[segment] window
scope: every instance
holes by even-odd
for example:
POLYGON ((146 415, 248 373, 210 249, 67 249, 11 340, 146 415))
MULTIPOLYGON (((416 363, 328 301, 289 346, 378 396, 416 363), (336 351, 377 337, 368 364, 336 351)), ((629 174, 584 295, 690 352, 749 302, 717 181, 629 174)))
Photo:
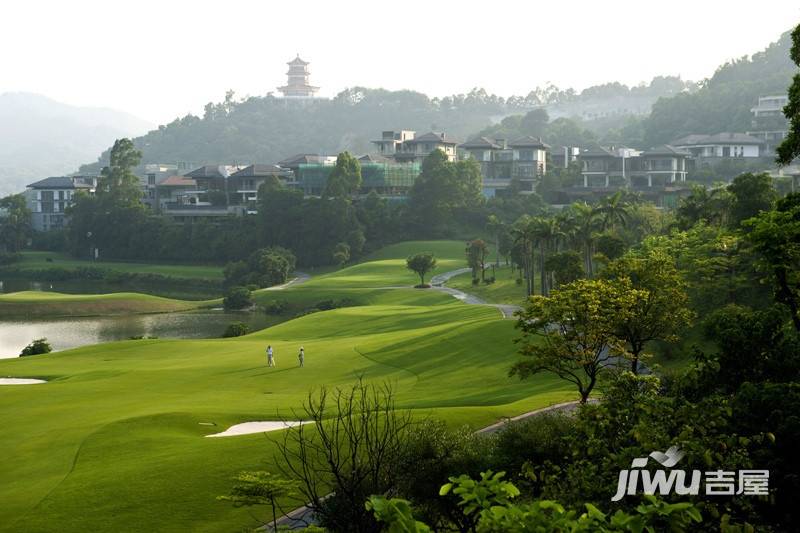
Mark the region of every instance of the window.
POLYGON ((148 174, 147 178, 148 180, 148 185, 155 185, 156 181, 156 177, 155 174, 148 174))
POLYGON ((534 159, 534 151, 529 149, 525 150, 520 150, 519 153, 519 159, 523 161, 533 161, 534 159))

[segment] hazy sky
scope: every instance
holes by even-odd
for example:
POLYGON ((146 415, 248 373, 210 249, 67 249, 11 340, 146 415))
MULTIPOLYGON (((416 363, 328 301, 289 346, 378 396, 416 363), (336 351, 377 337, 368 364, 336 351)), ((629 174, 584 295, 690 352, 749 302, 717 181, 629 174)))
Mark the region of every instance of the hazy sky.
POLYGON ((800 21, 800 3, 796 0, 603 0, 454 1, 258 0, 191 1, 177 0, 136 0, 129 2, 74 0, 0 0, 0 91, 32 91, 72 104, 117 108, 160 124, 188 112, 200 113, 206 101, 220 101, 228 88, 240 95, 263 95, 285 82, 286 62, 298 54, 311 63, 312 80, 326 97, 353 85, 394 89, 412 88, 435 96, 463 92, 477 86, 502 95, 522 94, 549 81, 563 87, 581 88, 610 80, 633 84, 665 73, 695 80, 709 76, 721 62, 760 50, 800 21))

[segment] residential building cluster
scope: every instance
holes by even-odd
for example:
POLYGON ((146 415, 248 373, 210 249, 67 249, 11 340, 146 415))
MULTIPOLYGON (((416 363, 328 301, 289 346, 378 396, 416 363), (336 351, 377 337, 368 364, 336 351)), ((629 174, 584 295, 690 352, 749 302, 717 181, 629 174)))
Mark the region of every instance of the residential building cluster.
MULTIPOLYGON (((774 145, 785 136, 788 129, 785 118, 778 114, 786 97, 761 97, 753 111, 753 131, 689 135, 660 146, 639 150, 624 146, 550 146, 537 137, 510 139, 479 137, 461 143, 442 132, 430 132, 419 135, 414 130, 386 130, 373 143, 375 152, 359 157, 362 176, 361 194, 375 193, 393 201, 404 201, 421 171, 423 159, 436 150, 443 152, 449 161, 472 159, 480 166, 483 193, 487 197, 515 194, 531 194, 549 168, 566 168, 577 161, 580 167, 580 178, 577 183, 559 192, 564 203, 603 195, 624 187, 638 191, 661 205, 670 205, 689 190, 686 181, 692 169, 726 160, 756 160, 774 155, 774 145)), ((201 165, 185 162, 174 164, 146 164, 140 178, 143 200, 153 211, 180 221, 227 216, 241 216, 256 213, 259 188, 267 181, 279 180, 284 186, 302 191, 305 196, 321 196, 336 162, 336 155, 298 154, 273 164, 227 165, 201 165)), ((26 194, 35 229, 42 231, 64 227, 66 221, 65 212, 77 191, 94 192, 98 179, 92 176, 49 177, 29 185, 26 194)), ((313 99, 318 88, 310 85, 308 63, 298 57, 289 63, 288 84, 280 88, 286 99, 313 99)))

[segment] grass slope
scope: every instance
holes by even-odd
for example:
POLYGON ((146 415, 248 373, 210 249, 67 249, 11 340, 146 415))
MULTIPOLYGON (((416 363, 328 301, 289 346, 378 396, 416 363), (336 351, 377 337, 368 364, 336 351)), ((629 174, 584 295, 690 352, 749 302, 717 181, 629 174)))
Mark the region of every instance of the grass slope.
POLYGON ((162 264, 108 261, 95 261, 75 259, 63 254, 51 252, 23 252, 20 260, 8 266, 22 271, 54 268, 75 269, 88 267, 103 268, 124 273, 157 274, 179 278, 204 279, 216 279, 221 280, 223 276, 223 269, 218 266, 209 266, 162 264))
MULTIPOLYGON (((525 285, 516 283, 518 272, 512 274, 510 268, 502 267, 495 270, 496 281, 492 284, 484 284, 472 285, 472 273, 467 273, 455 276, 448 281, 446 285, 479 297, 488 302, 508 304, 523 305, 526 299, 525 290, 525 285)), ((539 290, 540 285, 538 275, 534 281, 535 292, 539 290)), ((490 277, 492 273, 491 267, 486 270, 486 277, 490 277)))
MULTIPOLYGON (((550 375, 523 382, 508 378, 507 371, 515 357, 513 321, 503 320, 495 308, 466 305, 434 290, 354 288, 347 281, 344 269, 315 288, 302 285, 282 291, 260 292, 258 298, 319 299, 338 294, 354 295, 365 305, 312 314, 240 338, 204 340, 141 340, 103 344, 48 355, 0 361, 0 375, 49 379, 45 385, 0 387, 0 445, 5 459, 0 465, 0 531, 229 531, 257 525, 251 512, 263 520, 270 517, 265 509, 237 509, 214 498, 230 489, 232 475, 243 469, 271 469, 278 433, 214 439, 202 438, 236 423, 293 416, 310 390, 323 386, 348 385, 360 374, 371 380, 389 380, 397 385, 400 405, 422 415, 441 416, 453 424, 485 425, 499 418, 575 397, 574 392, 550 375), (274 346, 277 369, 265 367, 265 344, 274 346), (306 351, 306 368, 297 368, 295 355, 302 344, 306 351)), ((385 271, 390 278, 401 274, 395 266, 363 265, 356 277, 371 269, 385 271)), ((444 260, 459 260, 452 253, 444 260)))
POLYGON ((132 292, 103 294, 79 295, 39 291, 23 291, 9 294, 0 294, 0 318, 10 319, 79 316, 98 316, 128 314, 173 312, 199 308, 218 303, 219 300, 198 301, 178 300, 132 292))

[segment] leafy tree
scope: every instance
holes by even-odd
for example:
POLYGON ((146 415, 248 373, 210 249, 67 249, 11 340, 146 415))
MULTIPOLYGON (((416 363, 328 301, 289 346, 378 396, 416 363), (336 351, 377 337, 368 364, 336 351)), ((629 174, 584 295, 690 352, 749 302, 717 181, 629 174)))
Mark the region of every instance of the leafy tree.
POLYGON ((800 243, 800 193, 794 193, 778 201, 776 209, 762 213, 745 224, 750 230, 747 236, 763 260, 763 264, 772 276, 775 288, 774 295, 777 302, 788 307, 795 329, 800 333, 800 243))
POLYGON ((594 247, 596 253, 595 257, 596 259, 599 255, 604 263, 619 258, 625 253, 626 247, 625 241, 621 238, 613 234, 607 233, 598 234, 595 240, 594 247))
POLYGON ((268 504, 271 508, 272 514, 272 525, 273 531, 278 531, 277 525, 278 513, 277 501, 282 498, 292 497, 297 494, 298 481, 285 479, 265 471, 245 471, 239 473, 235 479, 236 483, 232 488, 229 495, 220 496, 216 499, 232 502, 235 507, 260 505, 268 504))
POLYGON ((627 255, 610 263, 602 274, 609 279, 626 279, 634 289, 632 297, 628 302, 631 306, 626 313, 622 313, 614 328, 615 335, 627 344, 627 349, 631 362, 631 371, 636 375, 642 353, 647 343, 655 340, 676 341, 677 333, 690 323, 692 314, 688 307, 689 298, 686 292, 686 285, 674 265, 674 260, 662 253, 651 252, 644 256, 627 255))
POLYGON ((249 326, 242 322, 235 322, 228 325, 222 336, 223 338, 227 338, 243 336, 249 334, 249 326))
POLYGON ((699 185, 693 185, 690 194, 680 200, 677 209, 677 221, 680 228, 685 230, 702 221, 708 224, 719 225, 726 223, 730 207, 731 195, 727 188, 719 187, 709 189, 699 185))
POLYGON ((350 260, 350 246, 346 243, 341 242, 337 244, 333 254, 333 261, 341 267, 350 260))
POLYGON ((562 285, 567 284, 582 278, 585 274, 581 257, 579 253, 574 251, 564 251, 550 255, 545 263, 545 267, 548 272, 553 274, 555 282, 554 289, 562 285))
POLYGON ((767 173, 757 174, 747 173, 736 177, 727 189, 731 194, 730 223, 734 228, 739 227, 741 222, 757 215, 761 212, 770 210, 776 198, 776 192, 772 184, 772 179, 767 173))
POLYGON ((550 296, 533 296, 524 310, 520 312, 516 326, 522 333, 521 337, 515 340, 520 346, 519 353, 525 358, 511 367, 510 373, 523 379, 540 372, 549 371, 577 386, 581 403, 585 403, 596 384, 600 371, 613 364, 615 356, 625 355, 624 343, 613 334, 618 323, 629 319, 635 298, 641 297, 640 290, 632 288, 628 279, 613 280, 592 280, 578 280, 554 290, 550 296))
POLYGON ((0 199, 0 251, 5 250, 12 253, 16 253, 24 248, 32 234, 31 219, 31 213, 27 206, 25 198, 21 193, 17 195, 11 195, 0 199))
POLYGON ((49 343, 46 338, 41 338, 33 341, 24 348, 20 354, 20 356, 26 356, 44 354, 52 352, 52 347, 49 343))
POLYGON ((323 195, 325 197, 335 197, 344 198, 352 196, 358 192, 362 184, 361 167, 359 161, 347 151, 346 151, 339 154, 336 161, 335 167, 329 175, 323 195))
POLYGON ((96 191, 98 198, 104 201, 107 208, 134 207, 140 205, 142 192, 138 177, 133 173, 133 169, 140 163, 143 154, 136 149, 132 141, 126 137, 115 141, 110 154, 110 164, 102 169, 96 191))
POLYGON ((408 269, 416 273, 420 278, 420 287, 424 287, 425 283, 424 279, 426 274, 435 269, 437 262, 432 253, 427 252, 423 252, 408 257, 406 261, 406 265, 408 269))
POLYGON ((480 277, 482 281, 485 281, 485 274, 486 262, 489 252, 486 244, 482 239, 477 239, 467 243, 466 252, 466 257, 468 265, 472 270, 472 275, 473 279, 477 279, 477 274, 480 270, 480 277))
MULTIPOLYGON (((789 92, 789 101, 783 110, 785 116, 790 120, 790 130, 788 135, 776 149, 777 155, 777 162, 781 165, 789 165, 795 158, 800 157, 800 74, 795 73, 789 92)), ((791 33, 792 44, 789 55, 794 64, 800 67, 800 24, 791 33)))
POLYGON ((455 214, 464 210, 471 210, 482 204, 481 184, 482 180, 479 164, 473 160, 450 162, 442 150, 435 150, 423 160, 421 173, 410 190, 409 197, 409 207, 413 215, 414 222, 427 233, 443 231, 447 222, 451 220, 455 214))
POLYGON ((253 302, 250 289, 244 287, 232 287, 227 292, 223 300, 224 309, 235 310, 242 309, 251 306, 253 302))

